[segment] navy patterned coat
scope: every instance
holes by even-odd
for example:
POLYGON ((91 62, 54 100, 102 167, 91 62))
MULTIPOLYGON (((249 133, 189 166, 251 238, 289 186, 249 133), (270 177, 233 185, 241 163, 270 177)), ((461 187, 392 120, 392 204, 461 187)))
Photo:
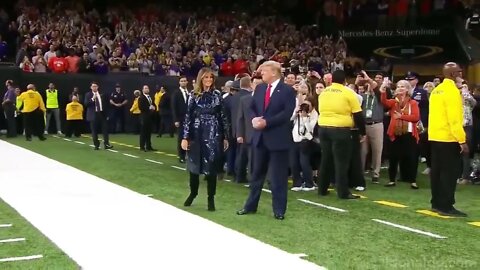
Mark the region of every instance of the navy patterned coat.
POLYGON ((208 175, 217 173, 218 168, 221 167, 221 158, 224 151, 223 140, 228 138, 230 128, 230 124, 225 114, 222 96, 220 91, 216 90, 212 90, 199 95, 192 92, 188 100, 187 112, 185 117, 183 139, 189 140, 190 147, 187 153, 187 168, 191 173, 208 175))

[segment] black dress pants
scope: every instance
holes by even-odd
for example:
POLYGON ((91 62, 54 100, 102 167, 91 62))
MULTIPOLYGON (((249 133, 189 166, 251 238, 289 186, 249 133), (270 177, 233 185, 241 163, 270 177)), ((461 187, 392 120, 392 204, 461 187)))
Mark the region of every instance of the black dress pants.
POLYGON ((350 166, 350 161, 352 153, 352 137, 350 128, 342 128, 320 127, 319 131, 320 137, 320 141, 322 152, 322 157, 320 169, 320 175, 319 192, 322 196, 326 194, 332 177, 335 178, 337 193, 338 198, 345 198, 349 196, 350 192, 348 188, 348 181, 349 177, 348 174, 350 166))
POLYGON ((408 133, 403 135, 397 136, 394 141, 388 139, 390 143, 389 166, 389 178, 391 182, 395 182, 398 168, 400 164, 400 172, 402 180, 407 181, 405 182, 415 183, 416 181, 418 166, 418 145, 415 138, 411 133, 408 133))
POLYGON ((431 201, 432 208, 446 212, 452 209, 455 202, 455 194, 457 179, 462 170, 462 156, 460 152, 460 148, 458 142, 435 142, 431 141, 432 157, 432 165, 430 173, 431 185, 431 192, 432 196, 431 201))

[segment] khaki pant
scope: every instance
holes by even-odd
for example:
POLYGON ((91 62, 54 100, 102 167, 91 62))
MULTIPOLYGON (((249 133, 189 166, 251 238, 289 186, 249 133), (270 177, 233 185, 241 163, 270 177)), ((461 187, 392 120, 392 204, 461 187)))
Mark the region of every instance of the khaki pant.
POLYGON ((380 174, 381 162, 382 153, 383 149, 384 129, 383 123, 378 123, 370 125, 366 125, 366 140, 362 143, 361 148, 361 156, 362 168, 365 168, 366 158, 371 147, 372 160, 371 165, 372 163, 373 172, 372 177, 378 178, 380 174))

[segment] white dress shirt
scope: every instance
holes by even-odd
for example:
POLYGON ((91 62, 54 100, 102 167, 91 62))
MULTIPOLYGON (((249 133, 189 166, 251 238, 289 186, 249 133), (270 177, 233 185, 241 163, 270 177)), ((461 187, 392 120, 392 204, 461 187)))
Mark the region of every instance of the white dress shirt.
MULTIPOLYGON (((280 81, 280 79, 277 79, 277 80, 270 84, 271 85, 270 96, 271 97, 274 91, 278 85, 280 81)), ((267 84, 267 88, 268 90, 268 86, 267 84)))

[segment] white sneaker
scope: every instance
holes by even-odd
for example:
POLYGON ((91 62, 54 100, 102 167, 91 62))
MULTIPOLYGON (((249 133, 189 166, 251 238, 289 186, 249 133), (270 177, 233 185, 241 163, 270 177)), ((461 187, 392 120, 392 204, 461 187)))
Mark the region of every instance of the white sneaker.
POLYGON ((295 191, 295 192, 303 190, 302 189, 302 187, 293 187, 292 186, 291 191, 295 191))
POLYGON ((420 160, 421 163, 425 163, 426 162, 426 158, 422 157, 420 160))
POLYGON ((44 135, 48 135, 48 131, 44 131, 44 135))
POLYGON ((359 186, 354 189, 357 191, 364 191, 365 189, 365 187, 359 186))
POLYGON ((430 173, 430 168, 427 167, 422 173, 424 175, 429 175, 430 173))
POLYGON ((60 131, 57 132, 58 135, 62 135, 63 133, 60 131))
POLYGON ((313 187, 304 187, 300 190, 305 191, 313 191, 317 189, 314 185, 313 187))

